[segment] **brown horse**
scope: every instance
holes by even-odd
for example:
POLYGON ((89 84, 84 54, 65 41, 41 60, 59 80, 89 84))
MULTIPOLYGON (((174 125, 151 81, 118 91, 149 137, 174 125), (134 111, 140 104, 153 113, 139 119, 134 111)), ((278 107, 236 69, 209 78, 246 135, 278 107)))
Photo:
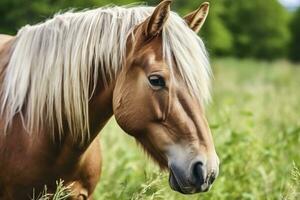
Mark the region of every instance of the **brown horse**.
POLYGON ((0 167, 0 199, 25 199, 30 197, 34 188, 36 192, 41 191, 44 185, 48 185, 48 191, 54 191, 55 181, 61 178, 68 184, 72 183, 72 199, 92 199, 92 193, 100 177, 101 159, 98 133, 113 114, 122 129, 136 139, 162 168, 170 171, 169 183, 172 189, 185 194, 208 191, 218 172, 218 161, 209 127, 205 117, 204 106, 209 97, 210 83, 210 67, 203 42, 196 34, 204 23, 209 7, 208 3, 202 4, 199 9, 186 16, 184 20, 170 10, 170 0, 164 0, 155 8, 141 6, 124 8, 120 7, 102 8, 74 13, 70 12, 58 15, 42 24, 22 28, 15 37, 0 35, 1 98, 0 167))

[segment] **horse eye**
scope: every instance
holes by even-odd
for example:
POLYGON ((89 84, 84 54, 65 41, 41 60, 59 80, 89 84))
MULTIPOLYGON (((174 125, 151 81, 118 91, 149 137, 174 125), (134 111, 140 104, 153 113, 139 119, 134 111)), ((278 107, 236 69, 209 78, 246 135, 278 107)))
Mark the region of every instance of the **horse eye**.
POLYGON ((158 75, 151 75, 150 77, 149 75, 149 79, 148 77, 150 83, 153 87, 161 89, 161 88, 165 87, 166 83, 165 85, 165 81, 164 78, 158 75))

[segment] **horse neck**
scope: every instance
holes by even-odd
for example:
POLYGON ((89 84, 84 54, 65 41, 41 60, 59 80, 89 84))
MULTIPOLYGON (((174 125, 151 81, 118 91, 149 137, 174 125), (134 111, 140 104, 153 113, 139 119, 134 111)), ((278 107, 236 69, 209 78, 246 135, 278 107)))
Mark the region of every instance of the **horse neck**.
POLYGON ((91 99, 89 104, 89 108, 90 130, 90 137, 91 141, 96 137, 111 117, 113 114, 112 100, 114 87, 114 83, 110 83, 108 86, 104 86, 103 81, 99 80, 96 88, 95 93, 91 99))
MULTIPOLYGON (((79 153, 85 151, 91 144, 100 132, 101 130, 106 124, 113 114, 112 102, 112 98, 114 86, 114 84, 110 84, 109 86, 105 87, 98 81, 97 87, 94 94, 90 100, 89 105, 89 127, 90 133, 89 137, 82 141, 75 140, 67 127, 67 122, 65 122, 63 138, 57 137, 53 138, 61 138, 58 140, 54 139, 55 143, 59 143, 68 144, 66 149, 73 148, 79 150, 79 153)), ((65 148, 65 144, 63 147, 65 148)))
MULTIPOLYGON (((111 81, 108 86, 104 86, 104 81, 100 77, 103 77, 102 74, 99 74, 97 84, 97 86, 93 95, 89 102, 89 118, 90 124, 89 122, 90 132, 90 140, 88 140, 87 144, 88 146, 99 133, 113 114, 112 103, 112 99, 114 87, 114 81, 111 81)), ((6 36, 7 41, 1 40, 4 44, 0 44, 0 85, 2 84, 3 78, 3 73, 7 66, 9 61, 12 50, 11 49, 13 44, 15 40, 13 37, 6 36)), ((65 139, 70 138, 71 141, 71 135, 67 134, 71 131, 67 127, 67 122, 64 120, 65 127, 63 131, 65 136, 65 139)), ((19 119, 19 116, 14 121, 14 122, 19 119)), ((0 35, 1 37, 2 40, 4 36, 0 35)), ((54 138, 60 138, 60 136, 58 137, 55 136, 54 138)), ((45 129, 43 132, 47 132, 45 129)))

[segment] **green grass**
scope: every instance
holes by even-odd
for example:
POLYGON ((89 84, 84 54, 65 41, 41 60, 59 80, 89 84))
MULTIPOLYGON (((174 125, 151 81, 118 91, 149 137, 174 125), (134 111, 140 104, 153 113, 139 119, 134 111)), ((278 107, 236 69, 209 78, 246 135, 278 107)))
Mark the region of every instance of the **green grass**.
POLYGON ((208 117, 213 134, 216 148, 221 161, 220 174, 211 191, 207 193, 188 196, 184 196, 171 190, 168 185, 168 174, 160 172, 158 168, 147 157, 132 138, 128 136, 118 127, 113 118, 101 133, 101 137, 104 161, 102 178, 95 192, 95 200, 125 200, 129 199, 138 200, 162 199, 175 200, 199 199, 230 200, 237 200, 242 199, 249 200, 256 199, 271 200, 275 199, 296 200, 300 199, 300 66, 295 66, 283 61, 271 63, 248 60, 242 61, 231 59, 221 59, 213 62, 214 73, 215 77, 213 83, 213 100, 208 109, 208 117))
POLYGON ((72 193, 71 188, 72 184, 67 186, 64 186, 64 182, 63 180, 59 180, 57 181, 56 182, 56 190, 54 193, 54 194, 48 192, 48 189, 46 185, 45 184, 44 189, 42 193, 38 194, 37 195, 34 189, 33 192, 31 200, 67 200, 70 196, 71 198, 72 193))

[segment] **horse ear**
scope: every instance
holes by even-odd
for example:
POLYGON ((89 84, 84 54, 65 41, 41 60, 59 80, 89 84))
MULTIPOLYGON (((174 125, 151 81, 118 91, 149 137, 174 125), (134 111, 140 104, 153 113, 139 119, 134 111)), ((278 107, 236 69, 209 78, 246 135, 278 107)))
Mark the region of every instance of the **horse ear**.
POLYGON ((162 31, 163 27, 169 16, 170 12, 170 5, 172 1, 170 0, 164 0, 157 6, 152 14, 147 20, 145 24, 145 33, 147 37, 153 37, 157 35, 162 31))
POLYGON ((209 12, 209 4, 208 2, 204 2, 198 9, 187 15, 184 18, 186 22, 192 30, 193 30, 197 33, 199 32, 204 23, 209 12))

